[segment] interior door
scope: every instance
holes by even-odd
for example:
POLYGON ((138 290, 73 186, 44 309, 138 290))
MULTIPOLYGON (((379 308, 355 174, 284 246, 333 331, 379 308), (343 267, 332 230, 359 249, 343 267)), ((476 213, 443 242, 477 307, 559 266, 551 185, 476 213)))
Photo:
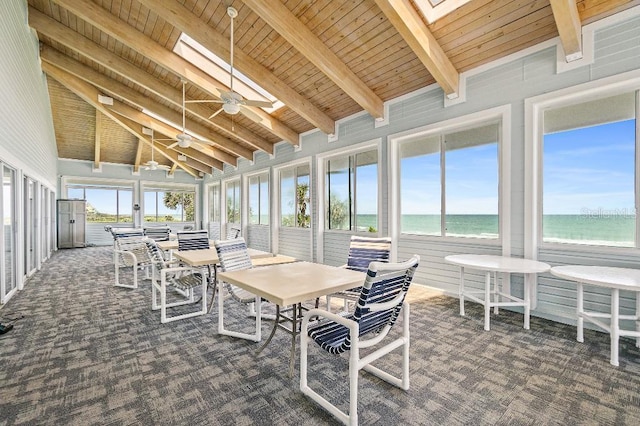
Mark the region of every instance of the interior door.
POLYGON ((1 165, 3 181, 3 190, 0 194, 0 201, 3 227, 0 231, 0 245, 2 249, 0 252, 0 259, 3 269, 0 279, 0 303, 5 304, 17 290, 18 286, 18 281, 16 278, 16 251, 15 253, 16 239, 16 171, 8 166, 1 165))

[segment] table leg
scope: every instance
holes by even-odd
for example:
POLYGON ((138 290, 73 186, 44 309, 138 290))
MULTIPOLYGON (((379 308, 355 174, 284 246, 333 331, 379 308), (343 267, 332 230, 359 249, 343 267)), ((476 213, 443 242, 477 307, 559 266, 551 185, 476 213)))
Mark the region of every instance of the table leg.
POLYGON ((292 336, 290 353, 289 374, 290 377, 293 377, 294 368, 295 360, 295 355, 296 339, 298 332, 298 323, 299 313, 301 317, 302 311, 301 313, 302 308, 301 303, 297 303, 299 304, 293 306, 292 336))
POLYGON ((484 330, 489 331, 490 329, 490 320, 491 298, 491 271, 487 271, 485 279, 485 287, 484 320, 484 330))
POLYGON ((270 343, 274 335, 279 323, 280 319, 280 306, 276 304, 276 311, 274 323, 273 327, 267 339, 257 350, 255 354, 256 355, 260 354, 263 349, 270 343))
POLYGON ((580 281, 577 284, 577 342, 584 342, 583 330, 584 324, 584 320, 583 316, 584 312, 583 289, 583 285, 580 281))
POLYGON ((610 362, 614 367, 619 365, 618 359, 619 345, 619 334, 620 330, 619 323, 619 289, 613 287, 612 291, 611 302, 611 323, 610 327, 611 331, 611 358, 610 362))
POLYGON ((460 315, 463 316, 465 315, 464 302, 464 267, 460 267, 460 276, 459 295, 460 311, 460 315))
POLYGON ((527 280, 525 274, 524 281, 524 303, 525 301, 524 310, 524 329, 530 329, 530 289, 529 280, 527 280))
POLYGON ((212 266, 208 265, 209 275, 210 282, 213 282, 212 288, 213 290, 211 301, 207 312, 209 313, 211 312, 213 307, 217 289, 217 266, 213 264, 213 276, 211 279, 211 267, 212 266))

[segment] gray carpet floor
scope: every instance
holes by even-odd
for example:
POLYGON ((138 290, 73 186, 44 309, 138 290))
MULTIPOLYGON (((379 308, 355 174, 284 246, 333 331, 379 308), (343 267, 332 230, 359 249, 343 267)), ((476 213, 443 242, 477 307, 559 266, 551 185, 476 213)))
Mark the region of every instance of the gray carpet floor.
MULTIPOLYGON (((110 247, 59 250, 27 284, 0 312, 0 323, 16 319, 14 330, 0 337, 0 425, 54 424, 59 425, 336 425, 334 418, 298 391, 298 361, 294 378, 288 376, 288 335, 279 331, 263 353, 255 357, 256 343, 216 335, 217 313, 161 325, 158 312, 150 311, 150 283, 145 280, 137 291, 113 287, 113 267, 110 247)), ((467 303, 467 317, 459 317, 457 299, 434 294, 414 284, 410 292, 411 314, 411 388, 405 392, 365 373, 360 374, 359 422, 368 425, 507 425, 640 424, 640 352, 629 339, 621 342, 619 368, 609 365, 609 335, 586 329, 584 343, 575 342, 575 328, 532 317, 531 330, 522 329, 522 315, 504 310, 492 320, 490 333, 483 331, 483 316, 479 305, 467 303)), ((345 409, 348 392, 346 357, 331 357, 312 346, 310 385, 323 389, 345 409)), ((377 364, 398 373, 401 352, 395 351, 377 364)), ((230 321, 231 326, 251 325, 245 307, 238 307, 230 321)), ((273 323, 265 321, 263 331, 266 335, 273 323)))

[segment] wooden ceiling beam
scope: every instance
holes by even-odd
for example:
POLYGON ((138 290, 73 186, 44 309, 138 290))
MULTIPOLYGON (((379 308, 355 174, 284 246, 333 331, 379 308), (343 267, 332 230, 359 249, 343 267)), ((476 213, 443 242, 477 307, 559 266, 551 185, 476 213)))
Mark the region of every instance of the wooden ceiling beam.
MULTIPOLYGON (((100 93, 96 88, 61 69, 53 65, 43 61, 41 65, 44 72, 74 93, 86 102, 113 120, 135 136, 151 145, 150 139, 142 133, 142 126, 115 113, 98 102, 98 96, 100 93), (136 124, 140 130, 135 129, 136 124)), ((199 173, 192 167, 177 161, 179 166, 194 177, 199 177, 199 173)), ((170 159, 172 158, 165 152, 158 150, 162 155, 170 159)))
POLYGON ((263 20, 277 32, 366 111, 376 119, 383 119, 384 111, 383 101, 343 62, 279 0, 241 0, 248 6, 263 20))
POLYGON ((558 31, 560 39, 565 55, 566 61, 569 62, 583 58, 582 45, 582 39, 581 35, 582 27, 577 5, 575 0, 550 0, 551 7, 558 31))
POLYGON ((374 0, 391 23, 400 34, 443 90, 449 99, 453 99, 459 97, 459 73, 424 22, 409 0, 374 0))
POLYGON ((138 173, 140 170, 141 161, 143 148, 145 143, 143 139, 138 139, 136 154, 134 162, 133 169, 134 173, 138 173))
MULTIPOLYGON (((106 106, 109 110, 134 121, 145 127, 152 129, 156 132, 171 138, 175 135, 177 129, 149 116, 141 111, 131 107, 120 101, 114 100, 112 105, 106 106)), ((185 163, 206 173, 211 174, 211 168, 214 167, 223 171, 223 162, 206 155, 193 148, 177 148, 168 151, 170 159, 177 161, 177 157, 181 152, 189 158, 185 163), (201 170, 202 165, 207 167, 203 170, 201 170), (192 164, 191 159, 198 162, 192 164)), ((159 140, 164 138, 155 138, 159 140)), ((168 145, 174 142, 170 142, 168 145)))
MULTIPOLYGON (((90 0, 54 0, 55 3, 107 34, 168 70, 180 76, 213 96, 220 97, 220 91, 229 91, 228 87, 219 82, 213 83, 214 79, 209 75, 175 53, 169 50, 90 0)), ((299 134, 259 108, 250 108, 260 119, 257 123, 262 127, 286 141, 295 145, 299 144, 299 134)))
MULTIPOLYGON (((309 122, 327 134, 335 133, 335 121, 297 92, 268 69, 235 46, 234 47, 234 66, 309 122)), ((190 36, 219 57, 230 58, 229 39, 205 22, 190 10, 174 0, 137 0, 169 23, 190 36)))
MULTIPOLYGON (((60 43, 112 71, 150 91, 178 107, 182 109, 182 92, 167 84, 104 48, 84 37, 79 37, 76 32, 29 6, 29 25, 40 33, 60 43)), ((271 154, 273 153, 273 145, 259 136, 242 126, 236 126, 232 132, 233 122, 228 118, 218 114, 215 122, 208 119, 213 111, 203 105, 190 104, 187 110, 193 113, 203 120, 207 120, 215 129, 228 137, 231 136, 237 138, 250 145, 271 154)), ((244 155, 228 147, 231 152, 244 157, 244 155)), ((245 158, 249 159, 253 158, 252 154, 245 158)))
MULTIPOLYGON (((41 59, 53 64, 99 88, 111 95, 125 100, 141 108, 149 111, 173 123, 181 123, 182 115, 174 110, 154 102, 146 96, 117 81, 112 79, 48 46, 44 46, 41 50, 41 59)), ((186 128, 220 145, 227 146, 235 145, 234 141, 213 133, 206 127, 190 120, 186 120, 186 128)), ((204 152, 233 166, 237 166, 237 157, 215 147, 208 147, 204 152)), ((246 158, 254 158, 251 151, 241 147, 235 147, 246 158)), ((178 128, 174 135, 182 131, 178 128)))

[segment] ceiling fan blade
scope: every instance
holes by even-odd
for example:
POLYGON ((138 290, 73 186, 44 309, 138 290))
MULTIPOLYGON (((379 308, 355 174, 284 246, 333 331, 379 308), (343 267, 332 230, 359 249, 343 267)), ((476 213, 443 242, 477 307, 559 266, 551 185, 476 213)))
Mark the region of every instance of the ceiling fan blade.
POLYGON ((258 107, 266 108, 270 108, 274 107, 272 103, 267 101, 253 100, 243 100, 241 103, 242 105, 258 107))
POLYGON ((260 123, 262 122, 262 118, 257 114, 254 112, 249 108, 243 105, 241 105, 240 112, 248 118, 255 122, 260 123))
POLYGON ((209 115, 209 119, 211 119, 219 114, 223 111, 223 108, 221 108, 219 109, 210 116, 209 115))
POLYGON ((168 146, 165 147, 168 149, 169 149, 173 148, 178 145, 178 142, 174 142, 174 143, 168 146))

